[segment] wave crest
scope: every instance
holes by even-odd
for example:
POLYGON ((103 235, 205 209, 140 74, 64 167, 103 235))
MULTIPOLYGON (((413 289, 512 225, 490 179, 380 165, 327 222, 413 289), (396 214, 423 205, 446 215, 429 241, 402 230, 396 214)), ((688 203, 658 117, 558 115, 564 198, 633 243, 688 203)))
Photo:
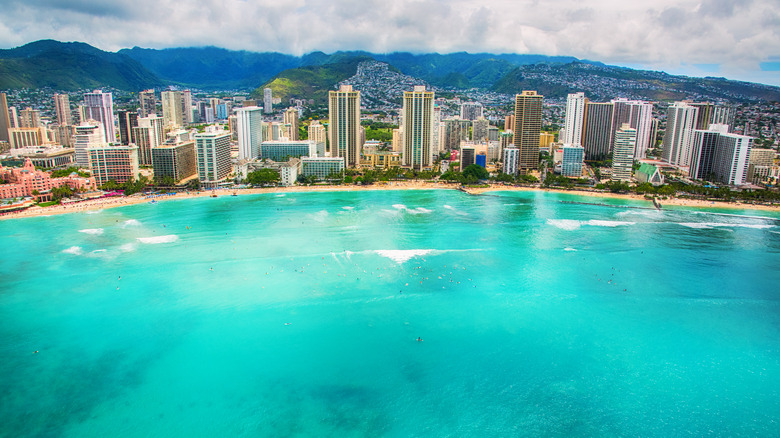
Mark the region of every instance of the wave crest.
POLYGON ((163 235, 165 236, 145 237, 141 237, 137 238, 138 241, 145 244, 155 244, 170 243, 174 242, 178 240, 178 235, 163 235))

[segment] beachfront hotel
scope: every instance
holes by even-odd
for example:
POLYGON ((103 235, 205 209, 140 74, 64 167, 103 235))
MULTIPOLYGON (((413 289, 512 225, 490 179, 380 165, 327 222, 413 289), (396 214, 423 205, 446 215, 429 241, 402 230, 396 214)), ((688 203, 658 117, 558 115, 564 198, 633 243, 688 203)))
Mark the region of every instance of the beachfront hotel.
POLYGON ((155 179, 161 179, 167 177, 171 178, 177 182, 187 179, 197 174, 195 143, 194 139, 188 141, 161 145, 152 149, 152 162, 155 179))
POLYGON ((270 141, 262 142, 260 146, 260 156, 262 160, 269 159, 277 162, 286 161, 291 158, 310 157, 317 156, 318 146, 316 142, 309 140, 301 141, 270 141))
POLYGON ((425 86, 415 86, 413 91, 405 91, 403 97, 403 149, 403 166, 418 170, 430 168, 432 156, 433 130, 433 108, 434 92, 425 90, 425 86))
POLYGON ((514 146, 518 149, 520 154, 519 161, 519 169, 523 171, 537 169, 539 162, 539 145, 541 125, 543 96, 536 93, 536 91, 523 91, 522 94, 518 94, 515 99, 514 130, 514 146))
POLYGON ((305 177, 313 176, 319 180, 326 180, 329 176, 341 173, 345 168, 344 158, 340 157, 301 157, 301 174, 305 177))
POLYGON ((359 164, 360 150, 362 145, 360 132, 360 92, 352 89, 352 85, 341 85, 339 91, 329 91, 329 129, 331 154, 335 157, 343 157, 347 167, 354 167, 359 164))
POLYGON ((224 181, 231 172, 232 168, 230 152, 231 132, 217 129, 214 125, 206 127, 206 132, 195 134, 198 176, 201 183, 207 184, 214 184, 224 181))
POLYGON ((633 162, 634 160, 637 137, 637 129, 631 128, 630 124, 624 123, 617 131, 615 135, 615 144, 613 152, 612 169, 612 180, 629 181, 632 179, 633 162))
POLYGON ((138 149, 135 145, 125 146, 104 145, 100 146, 91 147, 87 150, 90 164, 90 170, 97 184, 101 186, 112 180, 119 184, 138 179, 139 177, 139 170, 138 149))
POLYGON ((52 178, 48 172, 36 170, 31 158, 27 158, 22 167, 12 168, 0 166, 0 180, 7 182, 0 185, 0 199, 22 198, 34 196, 40 201, 47 201, 51 199, 50 192, 52 188, 66 185, 75 190, 93 190, 96 186, 94 177, 83 177, 73 174, 66 177, 52 178), (37 191, 38 195, 32 193, 37 191))

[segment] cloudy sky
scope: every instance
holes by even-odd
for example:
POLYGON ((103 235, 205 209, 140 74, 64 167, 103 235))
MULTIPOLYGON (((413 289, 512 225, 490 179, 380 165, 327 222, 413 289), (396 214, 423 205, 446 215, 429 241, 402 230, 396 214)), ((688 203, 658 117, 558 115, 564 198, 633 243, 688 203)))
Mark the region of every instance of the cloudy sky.
POLYGON ((699 76, 710 75, 780 85, 780 0, 470 0, 70 0, 3 0, 0 28, 0 47, 9 48, 46 38, 68 41, 83 41, 110 52, 132 46, 159 48, 211 45, 231 49, 279 52, 298 55, 312 51, 363 50, 375 52, 405 51, 450 53, 458 51, 558 55, 568 55, 613 64, 699 76))

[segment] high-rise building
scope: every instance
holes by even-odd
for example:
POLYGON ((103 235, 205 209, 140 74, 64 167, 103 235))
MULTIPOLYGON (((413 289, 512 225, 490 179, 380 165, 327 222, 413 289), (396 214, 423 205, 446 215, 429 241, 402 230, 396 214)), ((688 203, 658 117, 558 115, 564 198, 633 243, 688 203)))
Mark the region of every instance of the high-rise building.
POLYGON ((93 120, 75 127, 73 138, 74 144, 76 164, 80 167, 89 168, 90 164, 90 158, 88 149, 96 147, 101 147, 107 145, 105 137, 105 131, 100 122, 93 120))
POLYGON ((352 90, 352 85, 341 85, 339 91, 329 91, 329 128, 331 155, 344 158, 347 167, 353 167, 359 164, 361 142, 360 137, 360 92, 352 90))
POLYGON ((299 132, 298 111, 296 108, 292 107, 284 111, 283 116, 283 122, 287 130, 287 136, 291 141, 295 141, 299 140, 299 132))
POLYGON ((520 152, 519 168, 523 171, 537 168, 539 161, 539 142, 541 127, 541 123, 543 96, 537 94, 536 91, 524 91, 516 96, 515 104, 514 145, 520 152))
POLYGON ((488 139, 489 121, 483 117, 476 120, 472 122, 472 141, 487 141, 488 139))
POLYGON ((668 163, 679 166, 689 166, 691 160, 692 144, 699 114, 699 108, 690 105, 684 102, 676 102, 667 109, 667 124, 663 142, 663 159, 668 163))
POLYGON ((16 149, 43 145, 45 141, 44 133, 44 129, 39 127, 40 128, 23 127, 25 128, 9 128, 10 145, 11 149, 16 149))
POLYGON ((111 146, 105 145, 99 145, 91 146, 87 149, 90 171, 95 180, 98 185, 103 185, 110 181, 114 181, 119 184, 138 179, 139 173, 138 151, 136 146, 111 146))
POLYGON ((441 150, 441 125, 442 115, 440 107, 434 103, 433 117, 432 130, 433 134, 432 147, 432 155, 434 158, 438 156, 441 150))
POLYGON ((689 171, 689 177, 701 180, 714 180, 713 167, 715 152, 719 134, 728 132, 728 126, 724 124, 711 124, 707 130, 696 130, 693 136, 691 157, 689 171))
MULTIPOLYGON (((614 130, 620 129, 623 123, 627 123, 637 131, 637 135, 635 153, 635 158, 640 159, 645 157, 647 149, 650 147, 650 132, 652 128, 652 112, 653 106, 652 102, 637 101, 620 98, 612 101, 613 105, 613 120, 612 125, 614 130)), ((615 140, 615 135, 613 132, 613 144, 615 140)))
POLYGON ((519 169, 520 150, 514 147, 508 147, 503 150, 503 173, 517 176, 519 169))
POLYGON ((562 148, 563 151, 561 163, 561 176, 570 177, 580 178, 582 175, 582 168, 584 160, 584 148, 579 145, 564 144, 562 148))
POLYGON ((394 152, 403 153, 403 125, 398 128, 393 129, 392 134, 393 135, 392 140, 392 151, 394 152))
POLYGON ((511 114, 505 116, 504 129, 506 131, 512 131, 514 127, 514 116, 515 115, 511 114))
POLYGON ((193 108, 191 90, 183 90, 181 93, 182 97, 181 106, 182 104, 183 126, 185 127, 195 122, 195 108, 193 108))
POLYGON ((482 104, 478 102, 465 102, 461 104, 460 119, 465 120, 473 121, 483 117, 484 109, 482 104))
POLYGON ((99 90, 84 94, 84 112, 87 120, 94 120, 101 123, 104 131, 106 142, 110 144, 116 142, 116 136, 112 93, 104 93, 99 90))
POLYGON ((310 157, 314 157, 318 155, 317 150, 317 142, 309 140, 301 141, 267 141, 262 143, 260 155, 264 161, 267 159, 272 161, 279 162, 287 161, 291 158, 310 157))
POLYGON ((128 145, 135 142, 135 139, 133 129, 138 126, 138 114, 136 111, 120 110, 117 113, 120 138, 120 145, 128 145))
POLYGON ((185 105, 183 92, 179 91, 162 91, 161 96, 162 110, 164 123, 166 127, 185 127, 185 118, 184 109, 185 105))
POLYGON ((403 105, 403 134, 404 138, 403 166, 417 170, 422 170, 431 166, 433 143, 433 109, 434 91, 426 91, 425 86, 415 86, 413 91, 405 91, 403 105))
POLYGON ((602 160, 606 159, 611 150, 612 142, 612 137, 614 130, 612 125, 613 119, 613 103, 599 103, 587 102, 585 114, 585 126, 582 144, 585 150, 585 154, 589 160, 602 160))
POLYGON ((313 120, 308 127, 308 139, 315 142, 327 145, 327 131, 324 125, 320 124, 319 120, 313 120))
POLYGON ((716 124, 726 124, 729 128, 729 132, 733 131, 735 127, 736 113, 736 109, 734 106, 724 105, 718 105, 714 108, 711 123, 716 124))
POLYGON ((620 128, 615 132, 615 145, 613 151, 612 174, 612 180, 630 181, 632 177, 632 172, 636 146, 637 130, 631 127, 629 123, 623 123, 620 128))
POLYGON ((152 149, 152 163, 154 171, 154 178, 160 180, 163 178, 170 177, 177 183, 182 180, 194 176, 197 172, 195 145, 195 141, 190 140, 182 142, 175 142, 168 144, 161 145, 152 149))
POLYGON ((157 102, 154 90, 150 89, 151 90, 147 90, 139 92, 139 117, 143 118, 147 117, 151 114, 157 114, 157 102))
POLYGON ((715 181, 727 184, 737 185, 746 184, 751 147, 754 139, 747 136, 728 133, 728 125, 722 124, 711 124, 708 130, 696 130, 694 136, 692 162, 689 171, 689 177, 696 179, 715 181))
POLYGON ((71 110, 70 106, 69 97, 67 94, 54 94, 53 98, 54 100, 55 110, 57 118, 57 122, 60 126, 71 125, 72 123, 71 110))
POLYGON ((138 119, 137 127, 132 128, 134 141, 139 149, 139 165, 146 166, 152 165, 152 149, 161 145, 165 142, 165 127, 163 118, 151 113, 149 116, 138 119))
POLYGON ((263 109, 264 113, 268 114, 273 112, 273 96, 271 88, 264 88, 263 101, 263 109))
POLYGON ((583 141, 583 134, 588 100, 582 92, 567 95, 567 104, 565 116, 565 134, 564 138, 559 140, 565 144, 582 145, 583 141))
POLYGON ((714 114, 715 105, 711 103, 707 102, 687 102, 689 105, 698 109, 698 113, 696 123, 695 130, 706 130, 709 126, 712 121, 714 114))
POLYGON ((37 128, 42 127, 40 110, 33 109, 29 107, 25 109, 20 111, 19 118, 19 128, 37 128))
POLYGON ((231 173, 230 146, 231 136, 230 132, 217 129, 216 125, 206 127, 205 132, 196 134, 195 136, 197 156, 197 162, 198 174, 200 182, 208 185, 212 185, 222 181, 231 173))
POLYGON ((441 143, 444 150, 458 150, 462 141, 469 141, 469 132, 471 125, 471 120, 453 119, 444 119, 444 135, 441 143))
POLYGON ((12 127, 10 114, 8 106, 6 93, 0 93, 0 141, 10 142, 9 130, 12 127))
POLYGON ((261 149, 260 146, 264 139, 264 124, 262 118, 262 110, 256 106, 243 107, 236 110, 239 155, 240 160, 249 160, 259 158, 261 149))

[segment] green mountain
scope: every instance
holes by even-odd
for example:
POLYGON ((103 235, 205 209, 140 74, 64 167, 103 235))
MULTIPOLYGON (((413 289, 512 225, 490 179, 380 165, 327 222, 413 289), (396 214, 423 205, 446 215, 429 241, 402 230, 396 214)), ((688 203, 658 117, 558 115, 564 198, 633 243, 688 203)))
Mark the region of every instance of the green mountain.
POLYGON ((669 75, 663 72, 636 70, 627 68, 577 62, 564 64, 542 63, 516 67, 495 83, 490 89, 499 93, 514 94, 526 90, 535 90, 546 97, 553 98, 565 98, 568 93, 585 90, 591 100, 603 101, 618 97, 626 97, 659 101, 669 101, 686 99, 703 100, 755 101, 760 100, 779 102, 780 98, 780 87, 710 77, 702 78, 669 75))
POLYGON ((165 85, 163 81, 143 67, 140 63, 125 55, 102 51, 87 44, 78 42, 66 43, 50 40, 41 40, 14 49, 0 50, 0 89, 36 88, 49 87, 60 90, 73 90, 106 86, 132 91, 165 85))
POLYGON ((307 66, 285 70, 252 92, 252 98, 263 99, 263 88, 271 88, 275 97, 279 97, 284 102, 292 98, 301 99, 313 99, 316 104, 323 105, 328 103, 328 93, 339 82, 355 75, 359 63, 372 58, 364 56, 339 56, 331 58, 332 62, 323 65, 307 66))

